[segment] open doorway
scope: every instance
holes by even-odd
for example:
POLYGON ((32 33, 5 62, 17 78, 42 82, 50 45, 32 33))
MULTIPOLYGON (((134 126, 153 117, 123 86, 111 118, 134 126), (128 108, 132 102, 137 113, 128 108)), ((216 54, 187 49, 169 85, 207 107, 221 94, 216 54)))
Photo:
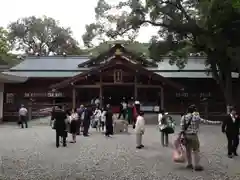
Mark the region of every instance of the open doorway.
POLYGON ((134 86, 124 85, 113 85, 109 86, 104 86, 103 89, 103 103, 106 104, 111 104, 113 106, 118 106, 124 99, 127 102, 133 101, 134 97, 134 86))

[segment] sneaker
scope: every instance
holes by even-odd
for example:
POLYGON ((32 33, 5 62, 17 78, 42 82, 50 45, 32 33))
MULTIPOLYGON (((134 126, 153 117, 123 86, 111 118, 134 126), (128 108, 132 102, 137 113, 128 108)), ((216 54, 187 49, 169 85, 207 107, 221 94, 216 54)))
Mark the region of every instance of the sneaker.
POLYGON ((197 166, 193 168, 195 169, 193 170, 198 171, 203 171, 203 167, 201 166, 197 166))
POLYGON ((143 148, 145 146, 143 145, 139 145, 143 148))
POLYGON ((238 153, 236 152, 235 151, 234 156, 238 156, 238 153))
POLYGON ((230 154, 229 153, 228 158, 233 158, 233 156, 234 155, 230 154))
POLYGON ((142 146, 138 146, 135 148, 140 149, 142 148, 142 146))

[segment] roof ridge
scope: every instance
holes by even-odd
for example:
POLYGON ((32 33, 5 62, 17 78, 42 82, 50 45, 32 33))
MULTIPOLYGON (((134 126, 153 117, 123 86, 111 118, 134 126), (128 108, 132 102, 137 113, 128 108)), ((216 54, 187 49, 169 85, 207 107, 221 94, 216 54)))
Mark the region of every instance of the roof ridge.
POLYGON ((55 55, 57 56, 26 56, 25 59, 39 59, 43 58, 50 59, 79 59, 86 58, 90 58, 90 56, 88 55, 74 55, 68 56, 70 55, 65 56, 59 55, 55 55))

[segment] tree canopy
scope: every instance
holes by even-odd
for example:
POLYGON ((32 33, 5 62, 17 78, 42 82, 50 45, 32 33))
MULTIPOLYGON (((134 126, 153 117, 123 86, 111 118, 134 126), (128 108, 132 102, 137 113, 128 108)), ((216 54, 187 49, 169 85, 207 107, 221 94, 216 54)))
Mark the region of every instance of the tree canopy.
POLYGON ((34 16, 30 16, 32 17, 27 17, 20 19, 15 22, 11 23, 8 28, 9 29, 9 33, 8 37, 11 44, 12 44, 12 48, 26 52, 28 54, 32 54, 47 55, 51 52, 55 54, 64 54, 62 53, 71 54, 81 54, 82 52, 78 46, 77 41, 73 38, 71 29, 62 27, 59 24, 59 22, 52 18, 48 17, 39 18, 34 16))
POLYGON ((140 27, 150 25, 159 29, 158 34, 151 39, 150 52, 150 56, 156 60, 160 60, 162 55, 169 55, 171 58, 171 64, 175 63, 182 69, 187 62, 187 56, 191 53, 201 53, 207 56, 206 64, 210 65, 212 71, 212 75, 219 84, 224 94, 227 104, 233 104, 232 91, 232 80, 231 73, 234 66, 238 72, 240 72, 239 51, 240 43, 238 40, 240 36, 239 32, 240 28, 240 11, 233 5, 232 0, 215 0, 209 1, 205 0, 201 1, 191 0, 128 0, 122 1, 117 4, 109 4, 104 0, 99 0, 95 9, 96 15, 96 22, 86 26, 86 33, 82 36, 86 46, 90 46, 93 38, 106 37, 112 39, 120 37, 127 34, 131 40, 135 38, 140 27))
POLYGON ((8 33, 4 28, 0 27, 0 55, 5 54, 7 54, 10 49, 10 46, 9 46, 7 38, 8 38, 8 33))
POLYGON ((0 64, 3 65, 14 64, 15 62, 16 61, 12 60, 13 57, 14 56, 9 53, 10 49, 10 45, 8 41, 8 34, 7 30, 2 27, 0 27, 0 64))

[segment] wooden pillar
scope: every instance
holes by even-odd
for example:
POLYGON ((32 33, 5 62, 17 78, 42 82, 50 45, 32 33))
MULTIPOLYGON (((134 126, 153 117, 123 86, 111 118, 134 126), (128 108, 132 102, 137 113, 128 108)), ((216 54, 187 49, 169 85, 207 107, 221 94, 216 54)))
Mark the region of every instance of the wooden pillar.
POLYGON ((32 120, 32 103, 33 105, 32 100, 31 98, 30 101, 28 105, 28 119, 29 121, 32 120))
POLYGON ((76 107, 76 88, 75 87, 71 87, 73 88, 72 91, 72 108, 75 109, 76 107))
POLYGON ((102 86, 102 82, 103 84, 102 79, 102 74, 100 71, 100 82, 99 93, 100 107, 104 106, 103 105, 103 99, 102 86))
POLYGON ((160 109, 164 109, 164 90, 162 86, 161 88, 161 105, 160 109))
POLYGON ((209 117, 208 118, 209 114, 208 110, 209 112, 208 107, 208 99, 206 99, 204 103, 205 108, 204 106, 205 116, 205 118, 208 119, 209 117))
POLYGON ((137 82, 137 75, 135 75, 134 78, 134 100, 136 101, 138 99, 138 95, 137 82))

